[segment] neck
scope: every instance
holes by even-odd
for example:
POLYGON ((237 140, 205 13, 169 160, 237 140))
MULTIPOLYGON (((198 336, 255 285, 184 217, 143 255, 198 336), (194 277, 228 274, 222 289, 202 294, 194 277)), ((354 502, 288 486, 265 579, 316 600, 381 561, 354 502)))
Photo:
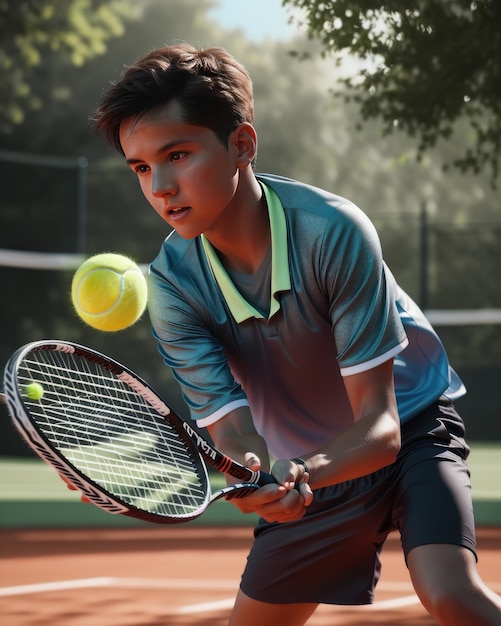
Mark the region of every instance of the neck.
POLYGON ((238 200, 238 206, 233 208, 230 222, 227 228, 214 234, 204 233, 207 238, 217 251, 223 264, 229 268, 242 273, 253 273, 259 268, 269 249, 271 237, 267 207, 265 197, 262 189, 252 173, 252 178, 246 188, 246 192, 238 200))

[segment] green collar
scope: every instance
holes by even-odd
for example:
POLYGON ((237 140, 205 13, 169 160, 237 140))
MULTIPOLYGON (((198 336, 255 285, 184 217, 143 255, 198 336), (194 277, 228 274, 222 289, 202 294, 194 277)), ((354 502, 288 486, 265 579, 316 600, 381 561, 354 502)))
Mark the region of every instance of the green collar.
MULTIPOLYGON (((270 312, 268 318, 269 320, 280 308, 278 292, 290 290, 291 287, 287 248, 287 232, 285 214, 279 198, 273 190, 262 184, 267 202, 271 233, 272 259, 270 312)), ((246 301, 238 291, 225 270, 211 243, 202 234, 201 239, 206 257, 215 278, 235 321, 240 323, 252 317, 259 319, 264 319, 262 314, 257 311, 251 304, 246 301)))

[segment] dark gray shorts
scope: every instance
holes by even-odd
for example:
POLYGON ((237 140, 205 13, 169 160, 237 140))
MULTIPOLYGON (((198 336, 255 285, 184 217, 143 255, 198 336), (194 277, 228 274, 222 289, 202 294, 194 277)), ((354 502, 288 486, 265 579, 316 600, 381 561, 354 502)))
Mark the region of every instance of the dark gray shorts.
POLYGON ((395 463, 368 476, 314 491, 315 498, 305 517, 298 521, 285 524, 271 524, 261 520, 255 530, 255 539, 242 580, 241 588, 245 594, 260 601, 274 603, 287 603, 367 604, 373 602, 374 590, 380 575, 380 551, 389 532, 396 529, 400 531, 404 557, 415 547, 427 544, 452 544, 464 546, 475 552, 475 534, 469 470, 466 463, 469 450, 464 440, 463 422, 449 401, 442 397, 438 402, 402 426, 402 448, 395 463))

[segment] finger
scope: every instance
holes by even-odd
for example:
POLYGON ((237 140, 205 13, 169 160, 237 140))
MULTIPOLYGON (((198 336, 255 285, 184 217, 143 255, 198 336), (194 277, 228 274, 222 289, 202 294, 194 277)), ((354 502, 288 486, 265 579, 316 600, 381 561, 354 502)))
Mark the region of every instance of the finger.
POLYGON ((294 466, 291 462, 291 465, 290 469, 286 470, 285 474, 284 474, 281 482, 286 489, 290 491, 294 489, 296 485, 296 480, 297 478, 294 466))
POLYGON ((304 472, 303 468, 297 465, 297 464, 290 460, 281 459, 275 462, 272 469, 272 473, 278 483, 283 485, 286 489, 290 490, 294 489, 298 481, 302 479, 304 472))
MULTIPOLYGON (((73 485, 67 477, 61 474, 59 474, 60 477, 67 487, 67 489, 74 491, 79 491, 79 489, 74 485, 73 485)), ((91 503, 91 502, 85 495, 81 494, 80 499, 83 503, 91 503)))
POLYGON ((313 492, 308 482, 309 478, 308 473, 304 473, 303 477, 299 483, 298 482, 297 488, 304 500, 304 506, 306 507, 310 505, 313 501, 313 492))
POLYGON ((74 486, 67 477, 61 474, 59 474, 59 476, 61 479, 66 485, 68 489, 73 490, 78 490, 77 487, 74 486))
POLYGON ((295 489, 286 492, 286 495, 278 501, 275 501, 263 506, 258 513, 268 521, 277 522, 282 523, 302 518, 306 511, 303 496, 295 489))
POLYGON ((254 471, 257 471, 261 469, 261 462, 259 458, 255 453, 251 452, 247 452, 244 456, 244 461, 246 466, 254 471))
POLYGON ((283 486, 276 484, 269 484, 262 487, 244 498, 234 499, 230 501, 233 504, 242 512, 246 514, 251 513, 259 513, 265 506, 282 499, 287 492, 283 486))

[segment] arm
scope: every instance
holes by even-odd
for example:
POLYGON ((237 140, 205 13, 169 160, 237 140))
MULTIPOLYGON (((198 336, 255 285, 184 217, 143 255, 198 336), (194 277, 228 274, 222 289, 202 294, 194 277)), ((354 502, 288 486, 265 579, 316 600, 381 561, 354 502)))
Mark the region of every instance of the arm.
MULTIPOLYGON (((207 428, 216 446, 228 455, 251 469, 269 471, 270 464, 268 450, 264 440, 255 429, 251 413, 248 407, 241 407, 231 412, 207 428)), ((255 513, 271 522, 283 522, 301 518, 305 512, 305 508, 312 502, 312 492, 304 481, 300 490, 294 489, 296 480, 301 479, 303 474, 302 469, 290 463, 290 476, 284 483, 266 485, 245 498, 230 501, 244 513, 255 513)), ((236 482, 233 478, 228 477, 228 481, 236 482)))
MULTIPOLYGON (((227 455, 254 470, 270 471, 270 463, 268 450, 265 440, 257 433, 248 405, 231 411, 224 417, 206 428, 217 447, 227 455)), ((232 477, 228 477, 233 482, 237 482, 232 477)))
MULTIPOLYGON (((400 425, 393 383, 393 359, 366 372, 345 377, 345 385, 355 418, 354 424, 320 449, 302 456, 309 468, 309 482, 313 490, 369 474, 394 462, 400 448, 400 425)), ((272 472, 280 485, 267 485, 248 497, 232 501, 244 513, 255 512, 269 521, 286 522, 302 517, 313 498, 310 488, 305 481, 299 484, 299 491, 293 488, 296 481, 307 480, 303 468, 288 460, 279 460, 274 464, 272 472)), ((245 407, 232 412, 208 428, 217 447, 253 469, 266 469, 269 458, 265 443, 255 430, 249 409, 245 407)))
MULTIPOLYGON (((307 453, 302 456, 308 467, 310 474, 310 483, 313 489, 335 484, 369 474, 394 462, 400 448, 400 424, 394 391, 393 378, 393 361, 392 359, 375 368, 343 379, 353 411, 355 420, 354 424, 317 451, 307 453)), ((277 461, 272 472, 282 480, 287 480, 291 470, 289 461, 277 461)))

